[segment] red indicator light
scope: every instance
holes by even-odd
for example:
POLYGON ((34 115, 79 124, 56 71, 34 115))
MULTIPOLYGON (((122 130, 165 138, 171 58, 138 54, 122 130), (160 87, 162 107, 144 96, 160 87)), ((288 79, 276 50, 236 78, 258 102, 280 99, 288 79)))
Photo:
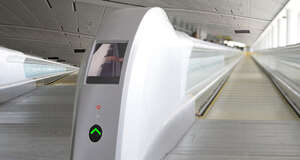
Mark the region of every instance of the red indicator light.
POLYGON ((102 108, 101 105, 97 105, 96 108, 98 110, 100 110, 102 108))

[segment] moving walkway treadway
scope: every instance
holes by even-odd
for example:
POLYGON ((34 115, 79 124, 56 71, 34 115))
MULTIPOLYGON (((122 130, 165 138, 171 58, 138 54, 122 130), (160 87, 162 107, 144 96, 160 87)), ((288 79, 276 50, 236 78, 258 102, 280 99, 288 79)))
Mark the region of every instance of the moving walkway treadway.
POLYGON ((238 64, 229 78, 213 104, 209 107, 211 107, 205 115, 207 119, 225 119, 248 120, 294 120, 298 117, 287 102, 282 96, 270 79, 262 71, 250 56, 246 56, 238 64))
POLYGON ((36 159, 51 160, 63 160, 68 159, 70 148, 69 149, 72 124, 73 106, 75 86, 43 86, 36 89, 32 92, 0 105, 0 159, 7 160, 32 160, 36 159))
MULTIPOLYGON (((267 77, 254 62, 250 57, 245 57, 239 63, 203 117, 199 118, 185 136, 171 152, 166 156, 166 160, 220 160, 228 159, 232 160, 236 159, 241 160, 268 159, 272 160, 287 159, 289 160, 300 159, 300 140, 297 135, 300 131, 300 123, 297 119, 296 115, 267 77)), ((73 78, 67 77, 58 82, 59 86, 52 85, 39 87, 32 92, 0 105, 0 157, 4 159, 17 159, 30 160, 34 159, 55 160, 67 159, 70 154, 70 141, 72 121, 75 86, 68 83, 64 85, 63 81, 70 81, 75 78, 73 74, 73 78)))
POLYGON ((300 125, 297 116, 269 79, 254 62, 251 57, 247 56, 240 61, 223 87, 209 107, 204 116, 198 119, 186 135, 166 157, 167 160, 222 160, 226 159, 231 160, 249 160, 262 159, 266 160, 293 159, 300 159, 300 140, 297 135, 300 131, 300 125))
MULTIPOLYGON (((67 84, 63 86, 50 85, 46 86, 40 86, 31 92, 2 104, 0 104, 0 160, 34 160, 38 159, 49 160, 67 160, 70 154, 70 139, 71 133, 75 91, 76 86, 67 84)), ((75 77, 72 81, 76 81, 75 77)))
POLYGON ((51 85, 58 86, 72 86, 76 85, 77 80, 78 72, 74 72, 70 74, 65 76, 65 77, 62 78, 52 83, 51 84, 51 85))

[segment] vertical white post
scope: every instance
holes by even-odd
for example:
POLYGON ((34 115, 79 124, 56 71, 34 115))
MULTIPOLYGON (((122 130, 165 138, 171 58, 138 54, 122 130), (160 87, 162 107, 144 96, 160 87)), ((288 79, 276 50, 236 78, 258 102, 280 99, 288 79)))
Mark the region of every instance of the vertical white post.
POLYGON ((269 48, 270 48, 274 47, 272 45, 272 27, 269 31, 269 36, 268 40, 269 44, 269 48))
POLYGON ((291 9, 288 9, 287 12, 287 45, 289 45, 297 43, 297 36, 298 16, 297 12, 291 9))
POLYGON ((298 25, 297 29, 298 35, 298 39, 297 43, 300 43, 300 12, 298 15, 298 23, 297 27, 298 25))
POLYGON ((272 33, 273 37, 272 36, 273 39, 273 48, 277 48, 278 46, 278 26, 276 22, 275 25, 274 23, 272 27, 273 35, 272 33))
POLYGON ((269 37, 271 37, 270 32, 270 31, 269 29, 267 36, 267 48, 271 48, 270 41, 271 38, 269 37))
POLYGON ((279 46, 282 47, 286 46, 287 44, 287 20, 286 16, 282 16, 284 17, 280 18, 279 25, 279 46))
POLYGON ((201 30, 198 26, 196 29, 196 38, 200 39, 201 34, 200 36, 201 33, 201 30))
POLYGON ((268 50, 269 46, 269 31, 267 31, 265 37, 266 47, 268 50))
POLYGON ((273 32, 274 28, 275 27, 271 26, 270 35, 270 48, 274 48, 274 46, 273 42, 274 36, 273 32))
POLYGON ((279 48, 280 44, 280 40, 281 36, 280 35, 281 25, 280 21, 282 20, 278 19, 277 22, 277 39, 278 37, 277 41, 277 45, 279 48))
POLYGON ((207 31, 203 29, 201 31, 201 36, 200 36, 202 40, 206 39, 207 37, 207 31))

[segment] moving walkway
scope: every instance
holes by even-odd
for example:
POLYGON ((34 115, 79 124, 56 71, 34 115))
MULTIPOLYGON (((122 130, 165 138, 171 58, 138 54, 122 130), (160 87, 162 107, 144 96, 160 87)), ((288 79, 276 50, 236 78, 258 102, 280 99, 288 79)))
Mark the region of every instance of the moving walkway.
POLYGON ((295 113, 291 107, 281 94, 276 87, 272 82, 255 63, 250 56, 247 56, 238 64, 224 86, 218 97, 216 99, 213 106, 206 114, 205 118, 210 119, 216 119, 259 120, 294 120, 298 117, 295 113))
POLYGON ((281 94, 276 87, 263 71, 255 64, 251 57, 244 57, 236 67, 231 75, 223 87, 213 101, 204 115, 199 119, 195 123, 182 140, 177 145, 165 158, 167 160, 212 160, 236 159, 243 160, 262 159, 266 160, 281 159, 299 159, 300 141, 297 136, 300 131, 300 124, 299 117, 281 94))

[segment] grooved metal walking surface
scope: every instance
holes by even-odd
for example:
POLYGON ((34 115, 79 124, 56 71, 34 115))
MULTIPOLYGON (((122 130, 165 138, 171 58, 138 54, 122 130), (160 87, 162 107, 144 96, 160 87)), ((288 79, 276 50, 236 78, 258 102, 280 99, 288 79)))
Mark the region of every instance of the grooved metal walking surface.
POLYGON ((241 60, 232 73, 223 88, 212 107, 208 112, 206 118, 209 119, 226 119, 249 120, 293 120, 298 119, 296 115, 289 105, 283 98, 280 93, 267 76, 255 63, 250 56, 246 56, 241 60))
POLYGON ((75 92, 75 86, 44 86, 36 89, 32 92, 0 105, 0 160, 67 160, 70 153, 70 140, 72 124, 73 107, 75 92))
POLYGON ((200 119, 195 124, 187 134, 170 154, 164 160, 300 160, 300 140, 299 138, 300 124, 298 121, 274 121, 236 120, 214 120, 200 119))
POLYGON ((177 145, 166 157, 165 160, 259 160, 300 160, 300 140, 299 136, 300 130, 300 123, 297 119, 295 113, 292 111, 268 78, 258 67, 250 57, 244 57, 236 67, 225 85, 206 115, 205 119, 198 119, 182 140, 177 145))

